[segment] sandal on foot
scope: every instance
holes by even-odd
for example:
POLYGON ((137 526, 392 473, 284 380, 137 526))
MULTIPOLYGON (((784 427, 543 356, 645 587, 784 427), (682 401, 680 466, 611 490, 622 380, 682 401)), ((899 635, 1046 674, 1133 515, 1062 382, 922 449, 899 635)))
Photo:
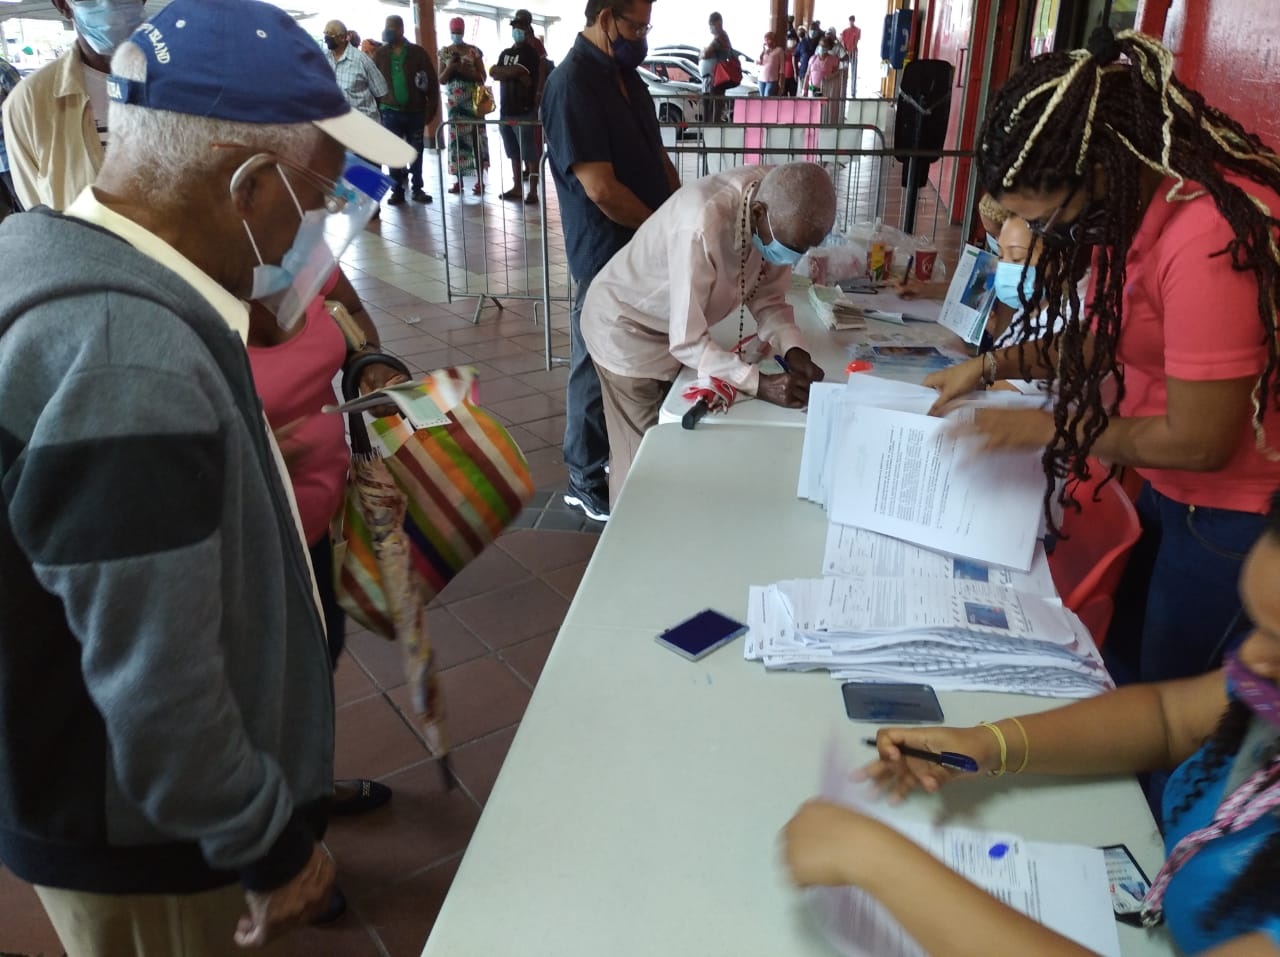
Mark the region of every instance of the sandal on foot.
POLYGON ((523 194, 520 188, 516 187, 500 194, 499 198, 505 200, 513 200, 517 201, 522 199, 523 194))

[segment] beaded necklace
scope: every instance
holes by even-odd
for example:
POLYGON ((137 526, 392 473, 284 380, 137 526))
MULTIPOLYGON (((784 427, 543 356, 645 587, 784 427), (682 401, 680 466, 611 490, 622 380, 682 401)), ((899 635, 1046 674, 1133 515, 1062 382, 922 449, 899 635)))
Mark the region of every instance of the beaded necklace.
POLYGON ((741 255, 739 276, 740 296, 738 339, 734 352, 740 352, 744 345, 745 311, 748 304, 754 296, 765 276, 766 264, 762 257, 759 270, 753 282, 749 294, 747 288, 747 265, 752 249, 750 215, 750 208, 760 184, 758 180, 746 186, 741 206, 738 227, 737 244, 741 255))

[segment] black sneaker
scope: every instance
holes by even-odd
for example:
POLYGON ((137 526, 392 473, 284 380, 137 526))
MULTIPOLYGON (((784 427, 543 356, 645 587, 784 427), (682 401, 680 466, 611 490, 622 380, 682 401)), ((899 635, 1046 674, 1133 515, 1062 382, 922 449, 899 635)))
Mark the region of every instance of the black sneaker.
POLYGON ((411 194, 413 201, 420 203, 431 203, 433 198, 422 189, 414 189, 411 194))
POLYGON ((391 194, 387 200, 387 205, 396 206, 404 204, 406 200, 405 194, 402 189, 395 189, 391 194))
POLYGON ((563 497, 563 501, 569 506, 580 509, 589 518, 598 522, 607 522, 609 518, 609 509, 607 500, 602 500, 599 495, 581 489, 570 483, 563 497))

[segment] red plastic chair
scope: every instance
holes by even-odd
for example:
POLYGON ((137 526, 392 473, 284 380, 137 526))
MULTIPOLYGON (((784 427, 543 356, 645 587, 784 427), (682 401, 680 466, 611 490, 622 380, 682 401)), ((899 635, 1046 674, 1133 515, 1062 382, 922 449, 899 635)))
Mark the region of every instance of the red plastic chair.
POLYGON ((1108 472, 1094 463, 1089 481, 1079 482, 1074 494, 1081 507, 1079 511, 1067 507, 1063 519, 1063 536, 1048 557, 1050 572, 1065 606, 1081 618, 1100 648, 1105 638, 1114 610, 1114 596, 1131 552, 1141 533, 1140 522, 1132 501, 1122 485, 1116 481, 1101 485, 1108 472))

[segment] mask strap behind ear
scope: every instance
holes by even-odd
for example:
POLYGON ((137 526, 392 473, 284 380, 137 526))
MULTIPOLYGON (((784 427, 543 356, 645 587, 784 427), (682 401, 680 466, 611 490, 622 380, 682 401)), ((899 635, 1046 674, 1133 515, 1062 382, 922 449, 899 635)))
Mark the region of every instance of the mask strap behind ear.
POLYGON ((304 218, 304 213, 300 203, 283 168, 277 163, 276 168, 281 178, 284 185, 292 200, 299 215, 300 219, 304 218))

